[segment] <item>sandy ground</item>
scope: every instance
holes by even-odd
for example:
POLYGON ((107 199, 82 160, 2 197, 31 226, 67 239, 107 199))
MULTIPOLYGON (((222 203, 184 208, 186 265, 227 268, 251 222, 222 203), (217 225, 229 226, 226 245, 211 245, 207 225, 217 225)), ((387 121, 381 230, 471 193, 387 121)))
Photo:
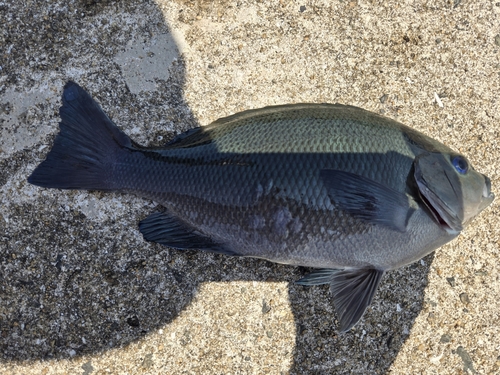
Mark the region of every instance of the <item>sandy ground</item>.
POLYGON ((351 332, 339 336, 328 287, 305 288, 293 284, 306 270, 261 261, 171 250, 143 241, 136 224, 156 207, 156 203, 125 195, 41 189, 28 184, 25 179, 48 152, 58 128, 58 111, 63 84, 70 78, 85 87, 127 134, 142 145, 159 145, 187 129, 245 109, 294 102, 337 102, 354 105, 394 118, 437 139, 467 155, 477 170, 491 177, 494 191, 499 184, 500 2, 451 0, 441 1, 321 1, 89 0, 19 1, 9 0, 0 2, 0 374, 339 374, 495 374, 500 372, 500 288, 498 199, 451 243, 420 262, 388 274, 362 321, 351 332))

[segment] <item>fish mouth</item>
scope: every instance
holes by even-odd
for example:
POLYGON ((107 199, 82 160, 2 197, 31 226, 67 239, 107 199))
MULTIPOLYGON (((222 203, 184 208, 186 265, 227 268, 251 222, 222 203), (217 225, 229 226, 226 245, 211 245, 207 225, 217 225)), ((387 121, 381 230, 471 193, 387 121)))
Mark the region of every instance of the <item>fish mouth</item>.
POLYGON ((491 181, 487 176, 483 175, 485 182, 483 187, 483 191, 482 195, 483 199, 480 208, 481 211, 494 201, 495 196, 493 192, 491 192, 491 181))
POLYGON ((492 203, 495 198, 494 194, 491 190, 491 180, 487 177, 488 176, 482 175, 484 179, 484 183, 483 187, 481 203, 480 201, 478 208, 478 212, 482 211, 492 203))
MULTIPOLYGON (((449 233, 456 234, 460 232, 468 221, 491 204, 495 197, 495 196, 491 191, 491 180, 486 176, 482 175, 484 179, 484 183, 482 191, 482 195, 478 205, 474 207, 474 214, 470 216, 470 213, 465 212, 459 215, 451 208, 431 189, 423 177, 420 173, 415 175, 420 198, 439 225, 449 233)), ((459 195, 454 188, 445 169, 444 173, 447 178, 454 193, 458 197, 459 195)))

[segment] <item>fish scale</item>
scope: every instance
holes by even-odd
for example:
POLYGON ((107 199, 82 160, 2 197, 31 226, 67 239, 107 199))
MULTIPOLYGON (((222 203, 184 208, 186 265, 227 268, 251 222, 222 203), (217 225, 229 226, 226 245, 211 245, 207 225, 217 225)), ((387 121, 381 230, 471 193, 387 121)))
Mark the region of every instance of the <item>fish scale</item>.
POLYGON ((489 179, 473 169, 465 158, 437 141, 395 121, 355 107, 336 104, 294 104, 247 111, 218 120, 211 124, 179 135, 162 148, 149 149, 133 143, 104 113, 90 95, 72 81, 64 88, 60 131, 49 154, 28 179, 33 184, 51 188, 126 191, 160 202, 166 211, 153 213, 138 225, 144 238, 177 249, 196 249, 225 254, 260 258, 279 263, 317 268, 297 283, 304 285, 330 284, 341 333, 357 323, 372 300, 382 276, 385 272, 416 261, 456 237, 467 223, 493 201, 489 179))

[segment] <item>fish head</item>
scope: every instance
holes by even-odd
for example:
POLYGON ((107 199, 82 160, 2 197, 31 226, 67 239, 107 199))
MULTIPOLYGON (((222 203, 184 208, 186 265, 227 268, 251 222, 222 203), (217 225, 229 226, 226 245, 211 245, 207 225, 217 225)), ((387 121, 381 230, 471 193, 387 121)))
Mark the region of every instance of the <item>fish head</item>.
POLYGON ((465 157, 453 152, 427 152, 417 156, 414 162, 414 176, 418 189, 420 197, 436 220, 446 231, 455 234, 461 231, 463 227, 494 201, 494 195, 491 191, 491 182, 489 178, 475 170, 465 157))

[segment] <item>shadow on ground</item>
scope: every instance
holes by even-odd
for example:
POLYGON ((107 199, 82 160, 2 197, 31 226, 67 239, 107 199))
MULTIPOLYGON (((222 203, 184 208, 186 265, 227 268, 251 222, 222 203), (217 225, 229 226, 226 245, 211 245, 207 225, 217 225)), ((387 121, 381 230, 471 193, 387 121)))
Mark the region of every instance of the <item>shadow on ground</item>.
MULTIPOLYGON (((4 219, 0 221, 0 349, 2 361, 21 362, 94 354, 127 344, 170 324, 190 302, 200 282, 250 280, 260 281, 290 281, 289 294, 297 331, 294 363, 290 372, 298 374, 326 370, 385 373, 397 355, 423 305, 424 289, 431 259, 389 274, 385 277, 373 304, 360 325, 343 336, 337 336, 331 298, 327 287, 302 287, 292 284, 308 271, 258 260, 231 258, 210 254, 174 251, 144 242, 135 224, 153 210, 154 204, 119 194, 91 193, 94 200, 108 202, 122 201, 124 205, 116 216, 109 214, 102 216, 87 207, 87 211, 79 209, 73 203, 82 197, 76 192, 46 191, 33 200, 26 197, 11 198, 4 219)), ((43 76, 54 70, 61 85, 68 79, 73 79, 88 89, 104 108, 116 108, 117 113, 107 111, 129 135, 137 123, 149 134, 132 134, 132 138, 158 145, 173 137, 173 132, 164 130, 170 126, 176 133, 197 125, 183 100, 184 64, 181 55, 173 59, 166 77, 148 77, 156 86, 156 92, 134 92, 125 76, 138 73, 117 62, 115 56, 124 51, 140 51, 130 41, 147 44, 159 31, 168 35, 168 25, 161 24, 162 14, 154 2, 75 1, 69 4, 69 8, 51 15, 53 8, 15 9, 8 10, 19 18, 3 26, 13 39, 19 21, 31 19, 39 33, 16 45, 11 60, 2 64, 10 86, 35 89, 39 83, 24 77, 20 61, 26 56, 28 61, 38 55, 38 63, 28 67, 43 76), (105 26, 106 14, 115 12, 137 17, 137 22, 125 22, 128 17, 117 17, 112 25, 105 26), (107 82, 105 91, 92 91, 92 82, 107 82), (144 23, 137 14, 149 11, 144 23), (89 57, 96 63, 86 66, 89 57)), ((0 187, 15 194, 9 185, 17 174, 27 176, 49 150, 40 146, 51 144, 55 133, 54 128, 34 144, 15 152, 0 160, 0 187)), ((57 112, 48 110, 40 103, 35 103, 28 114, 11 121, 12 126, 27 127, 31 124, 57 121, 57 112)), ((59 107, 59 92, 53 95, 53 108, 59 107)), ((135 84, 140 85, 141 76, 136 77, 135 84)), ((26 189, 23 180, 17 188, 26 189)))

